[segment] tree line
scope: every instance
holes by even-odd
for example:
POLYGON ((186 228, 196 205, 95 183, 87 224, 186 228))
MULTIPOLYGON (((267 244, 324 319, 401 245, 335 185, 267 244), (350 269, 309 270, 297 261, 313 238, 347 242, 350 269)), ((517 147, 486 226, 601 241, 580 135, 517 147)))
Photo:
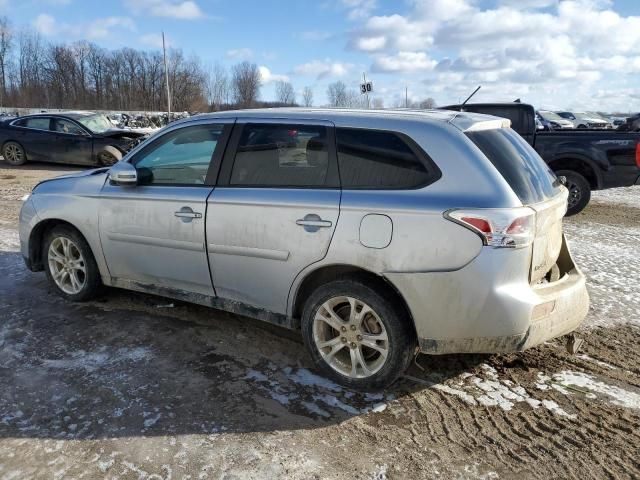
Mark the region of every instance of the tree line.
MULTIPOLYGON (((86 40, 67 44, 58 44, 45 41, 39 33, 31 29, 14 30, 7 17, 0 17, 0 107, 32 108, 37 107, 50 108, 164 111, 167 104, 163 54, 159 51, 145 51, 132 48, 108 50, 86 40)), ((294 87, 286 81, 276 82, 276 102, 260 102, 261 75, 257 64, 242 62, 227 69, 218 63, 207 69, 196 56, 186 57, 180 49, 169 49, 167 53, 168 72, 172 111, 202 111, 263 106, 296 105, 294 87)), ((310 106, 313 101, 313 92, 308 86, 303 93, 303 102, 310 106)))
MULTIPOLYGON (((29 28, 14 30, 8 17, 0 17, 0 107, 39 108, 164 111, 167 105, 164 63, 162 52, 125 48, 109 50, 87 41, 59 44, 46 41, 37 31, 29 28)), ((305 86, 298 99, 292 83, 282 80, 275 82, 275 101, 261 101, 260 92, 263 81, 258 65, 245 61, 227 68, 220 64, 205 67, 197 56, 187 56, 179 49, 169 49, 167 53, 168 73, 172 110, 196 112, 267 106, 314 106, 313 89, 305 86)), ((375 97, 368 106, 365 97, 340 80, 327 86, 327 97, 330 107, 383 108, 382 98, 375 97)), ((416 104, 406 105, 400 102, 399 107, 410 106, 414 107, 435 106, 432 98, 416 104)))

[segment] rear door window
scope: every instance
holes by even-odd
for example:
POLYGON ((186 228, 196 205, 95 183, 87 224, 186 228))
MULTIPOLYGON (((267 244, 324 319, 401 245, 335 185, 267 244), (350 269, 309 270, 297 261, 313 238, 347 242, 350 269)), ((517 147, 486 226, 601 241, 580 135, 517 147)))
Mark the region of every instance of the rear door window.
POLYGON ((242 131, 236 152, 229 183, 233 186, 298 188, 303 187, 322 187, 327 185, 330 163, 330 153, 327 127, 318 125, 276 124, 246 124, 242 131))
POLYGON ((467 132, 467 135, 484 154, 510 185, 523 204, 528 205, 544 201, 557 195, 560 190, 560 182, 544 161, 526 141, 510 128, 495 129, 467 132))
POLYGON ((344 128, 337 128, 336 133, 338 163, 342 187, 346 189, 410 189, 422 187, 436 180, 440 175, 437 169, 411 140, 394 132, 344 128))
POLYGON ((25 120, 24 126, 28 128, 40 130, 44 130, 48 131, 50 128, 50 118, 46 117, 38 117, 36 118, 30 118, 25 120))

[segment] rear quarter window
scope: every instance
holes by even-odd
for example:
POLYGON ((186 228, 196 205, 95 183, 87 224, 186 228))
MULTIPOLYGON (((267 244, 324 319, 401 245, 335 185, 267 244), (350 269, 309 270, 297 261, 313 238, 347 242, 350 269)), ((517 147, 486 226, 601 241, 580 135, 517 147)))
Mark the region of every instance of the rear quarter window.
POLYGON ((414 142, 404 135, 395 132, 344 128, 336 128, 336 135, 338 163, 342 187, 346 189, 411 189, 423 187, 436 180, 440 177, 440 173, 436 166, 414 142))
POLYGON ((541 202, 553 197, 560 192, 560 182, 544 161, 530 145, 511 128, 500 128, 500 129, 484 130, 469 132, 465 133, 484 154, 509 184, 523 204, 527 205, 541 202))

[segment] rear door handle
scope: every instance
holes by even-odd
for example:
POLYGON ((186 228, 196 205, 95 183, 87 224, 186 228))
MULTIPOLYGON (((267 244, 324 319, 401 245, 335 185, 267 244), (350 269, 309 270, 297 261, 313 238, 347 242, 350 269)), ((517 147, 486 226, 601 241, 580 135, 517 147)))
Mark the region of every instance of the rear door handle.
POLYGON ((178 212, 174 212, 174 216, 179 218, 186 223, 191 221, 195 218, 196 219, 202 218, 202 214, 198 212, 194 212, 190 207, 182 207, 178 212))
POLYGON ((304 227, 307 232, 313 232, 317 231, 321 228, 327 228, 333 226, 331 221, 321 219, 321 217, 316 214, 308 214, 302 219, 296 220, 296 224, 304 227))

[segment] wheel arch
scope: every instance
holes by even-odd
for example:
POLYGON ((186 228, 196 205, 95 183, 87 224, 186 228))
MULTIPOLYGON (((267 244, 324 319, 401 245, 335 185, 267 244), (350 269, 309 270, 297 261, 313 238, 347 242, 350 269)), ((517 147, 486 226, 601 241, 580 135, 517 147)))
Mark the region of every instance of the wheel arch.
POLYGON ((594 163, 594 162, 583 157, 572 155, 563 155, 549 162, 548 165, 554 172, 560 170, 571 170, 581 174, 586 178, 590 185, 592 190, 602 189, 602 177, 600 171, 594 163))
MULTIPOLYGON (((33 271, 40 271, 44 269, 44 266, 42 256, 42 248, 44 239, 47 232, 56 227, 62 225, 70 228, 76 231, 85 241, 91 250, 91 247, 85 235, 74 225, 68 221, 56 218, 50 218, 41 221, 34 226, 31 231, 29 237, 29 258, 31 262, 31 267, 33 271)), ((95 252, 92 251, 94 258, 96 257, 95 252)))
POLYGON ((324 284, 337 280, 350 279, 357 280, 372 288, 402 309, 410 324, 413 334, 417 336, 414 319, 404 298, 396 287, 383 276, 357 266, 345 264, 325 265, 307 273, 299 283, 294 293, 291 313, 294 320, 294 328, 300 329, 300 322, 305 302, 314 290, 324 284))

